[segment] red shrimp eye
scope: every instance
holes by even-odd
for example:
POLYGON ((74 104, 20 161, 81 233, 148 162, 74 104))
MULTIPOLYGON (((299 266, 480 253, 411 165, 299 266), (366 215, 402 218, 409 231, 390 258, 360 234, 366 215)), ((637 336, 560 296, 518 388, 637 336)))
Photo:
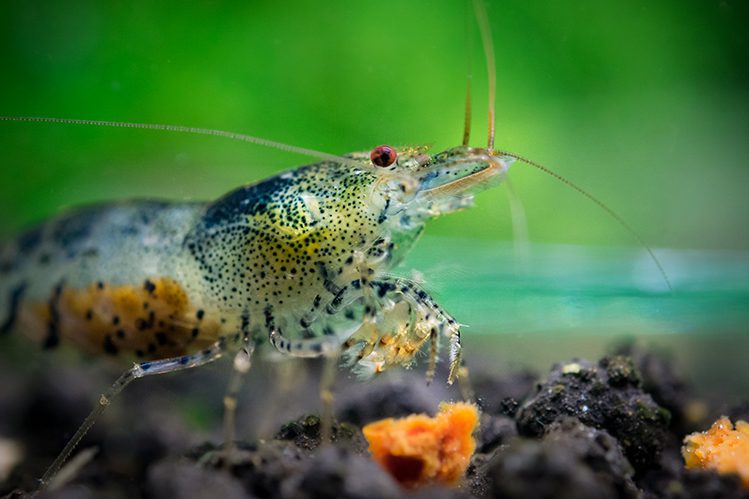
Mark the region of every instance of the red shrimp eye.
POLYGON ((396 161, 397 157, 397 153, 394 148, 387 145, 380 145, 372 150, 370 156, 372 163, 377 166, 382 167, 387 167, 391 165, 396 161))

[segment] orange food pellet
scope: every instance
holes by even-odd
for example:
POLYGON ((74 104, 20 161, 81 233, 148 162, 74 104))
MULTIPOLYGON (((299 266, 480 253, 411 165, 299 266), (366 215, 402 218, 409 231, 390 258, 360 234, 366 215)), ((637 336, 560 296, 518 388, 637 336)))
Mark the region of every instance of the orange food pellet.
POLYGON ((387 418, 367 425, 363 428, 363 433, 369 444, 369 449, 374 459, 400 483, 408 487, 416 487, 431 483, 456 484, 467 468, 476 445, 472 434, 478 423, 479 414, 475 405, 464 403, 441 403, 437 416, 431 417, 422 414, 413 415, 400 419, 387 418))
POLYGON ((737 473, 741 479, 743 487, 749 488, 749 423, 742 421, 736 421, 735 429, 730 420, 724 416, 717 420, 708 431, 693 433, 685 438, 682 453, 687 468, 713 469, 722 474, 731 473, 737 473))

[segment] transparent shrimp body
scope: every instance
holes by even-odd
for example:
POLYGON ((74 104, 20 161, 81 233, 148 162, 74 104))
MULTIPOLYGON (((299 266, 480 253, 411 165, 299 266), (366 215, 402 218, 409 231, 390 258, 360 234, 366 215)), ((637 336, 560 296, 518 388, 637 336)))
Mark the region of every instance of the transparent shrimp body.
POLYGON ((215 308, 226 314, 246 313, 254 334, 266 334, 274 346, 289 355, 309 357, 336 353, 339 349, 360 374, 376 373, 393 365, 408 365, 427 340, 432 341, 432 373, 439 340, 446 337, 451 341, 452 377, 460 355, 459 324, 414 282, 388 274, 415 242, 429 218, 470 206, 474 191, 501 181, 512 160, 479 148, 459 147, 431 156, 418 149, 401 150, 395 162, 381 167, 370 162, 368 153, 349 154, 351 162, 326 161, 303 167, 231 193, 209 207, 186 241, 203 274, 201 295, 213 297, 215 308))

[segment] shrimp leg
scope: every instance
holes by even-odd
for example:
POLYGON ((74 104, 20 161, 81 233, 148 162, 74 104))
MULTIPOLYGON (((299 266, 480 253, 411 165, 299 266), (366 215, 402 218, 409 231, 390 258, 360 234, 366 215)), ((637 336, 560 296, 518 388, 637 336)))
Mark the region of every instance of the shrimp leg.
POLYGON ((372 282, 372 286, 376 288, 379 296, 386 296, 395 294, 394 300, 398 300, 398 294, 407 301, 416 312, 416 326, 428 332, 431 344, 430 353, 430 368, 428 375, 433 375, 433 367, 436 363, 436 357, 438 353, 439 337, 447 334, 450 345, 450 369, 448 379, 450 385, 456 379, 461 361, 461 354, 462 348, 460 338, 460 327, 453 317, 442 308, 429 294, 414 282, 401 278, 386 277, 372 282))
POLYGON ((235 448, 237 399, 242 383, 244 376, 251 367, 252 358, 255 346, 255 342, 249 341, 245 341, 245 346, 236 353, 232 365, 232 373, 223 402, 224 406, 224 463, 227 468, 232 464, 232 456, 235 448))
POLYGON ((169 373, 199 366, 212 362, 220 358, 227 351, 227 343, 224 339, 220 339, 205 349, 198 353, 160 360, 135 364, 118 378, 107 391, 100 395, 98 402, 54 461, 47 469, 40 480, 39 491, 49 488, 51 482, 61 467, 75 448, 116 396, 133 381, 146 376, 169 373))
POLYGON ((427 376, 428 381, 433 375, 437 359, 440 336, 447 335, 450 345, 450 372, 447 383, 452 383, 458 376, 461 357, 460 326, 428 293, 415 283, 403 278, 384 276, 362 284, 371 290, 370 294, 377 303, 382 312, 382 317, 376 318, 382 325, 375 327, 377 334, 373 334, 371 324, 369 328, 363 327, 360 334, 354 334, 343 347, 350 347, 357 343, 362 346, 355 360, 363 365, 371 364, 374 372, 378 372, 388 365, 396 363, 404 363, 411 359, 414 351, 420 349, 426 340, 430 340, 430 360, 427 376))

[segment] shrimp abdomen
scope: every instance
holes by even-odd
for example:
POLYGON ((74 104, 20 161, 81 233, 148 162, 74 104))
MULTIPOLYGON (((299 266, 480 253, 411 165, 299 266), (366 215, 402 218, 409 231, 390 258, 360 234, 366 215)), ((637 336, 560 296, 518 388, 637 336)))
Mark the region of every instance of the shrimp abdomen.
POLYGON ((198 347, 215 338, 215 327, 199 327, 199 308, 189 291, 193 284, 189 254, 182 249, 184 239, 206 207, 198 203, 173 203, 154 201, 130 201, 121 203, 93 205, 67 213, 38 225, 3 247, 0 256, 2 279, 0 286, 0 334, 18 330, 37 340, 48 349, 68 340, 88 350, 116 354, 124 351, 156 357, 182 353, 189 344, 198 347))

